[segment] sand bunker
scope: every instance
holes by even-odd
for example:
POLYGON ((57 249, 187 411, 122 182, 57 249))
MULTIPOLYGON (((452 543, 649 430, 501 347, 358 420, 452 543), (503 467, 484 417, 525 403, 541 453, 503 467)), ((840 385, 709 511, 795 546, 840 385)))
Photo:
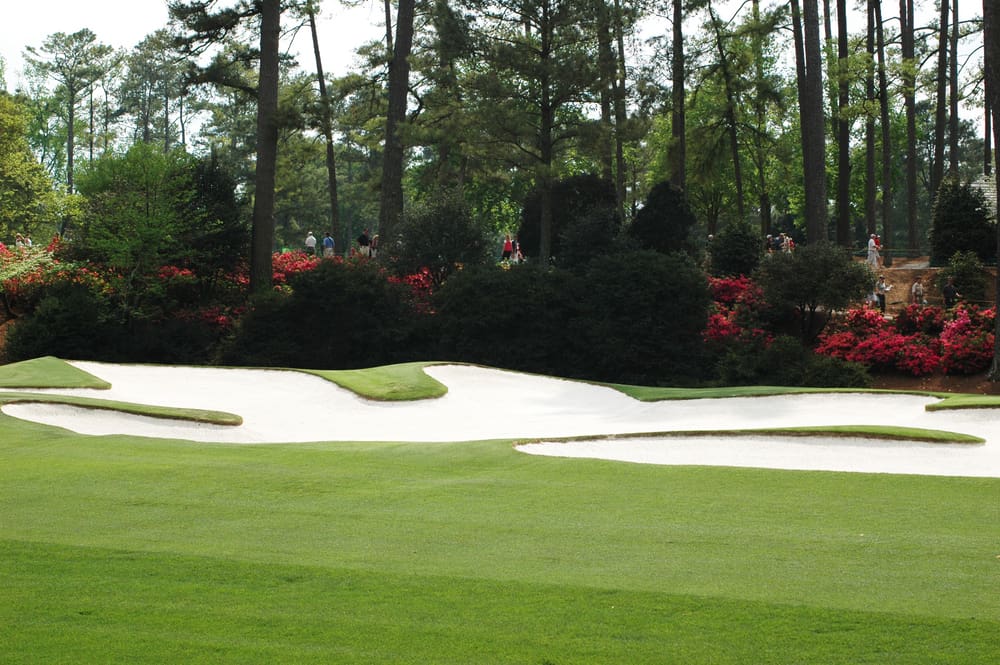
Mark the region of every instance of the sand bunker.
POLYGON ((642 403, 608 387, 470 366, 451 365, 428 367, 426 373, 449 387, 442 398, 409 402, 368 401, 319 377, 293 371, 123 365, 74 361, 74 365, 111 383, 112 390, 53 390, 37 391, 111 400, 236 413, 245 420, 240 427, 206 425, 49 404, 13 404, 2 407, 5 414, 92 435, 119 434, 226 443, 271 443, 331 441, 391 441, 434 442, 510 438, 538 439, 616 434, 829 425, 895 425, 962 432, 987 439, 983 445, 952 445, 831 438, 761 437, 651 437, 528 444, 519 449, 532 454, 612 459, 632 462, 1000 477, 1000 418, 995 410, 925 412, 924 406, 935 399, 911 395, 823 394, 642 403))

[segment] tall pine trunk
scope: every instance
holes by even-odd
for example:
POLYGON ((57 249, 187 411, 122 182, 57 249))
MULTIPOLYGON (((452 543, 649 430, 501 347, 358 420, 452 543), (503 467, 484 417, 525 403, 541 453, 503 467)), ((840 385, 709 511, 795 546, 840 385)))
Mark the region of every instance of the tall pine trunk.
MULTIPOLYGON (((875 30, 878 67, 879 108, 880 116, 882 173, 881 177, 882 215, 882 226, 883 246, 892 247, 892 173, 893 159, 891 133, 891 124, 888 99, 888 83, 883 24, 881 6, 881 0, 869 0, 873 3, 875 18, 875 30)), ((884 255, 884 265, 889 266, 892 262, 891 252, 886 251, 884 255)))
POLYGON ((672 0, 673 16, 672 39, 672 71, 671 150, 672 154, 671 161, 672 172, 670 180, 674 185, 683 190, 686 186, 685 81, 685 60, 683 30, 684 0, 672 0))
MULTIPOLYGON (((723 79, 724 93, 726 101, 725 116, 730 147, 737 201, 737 214, 740 221, 744 220, 744 197, 742 172, 738 138, 737 132, 738 128, 736 113, 737 102, 734 91, 734 77, 725 48, 719 20, 713 8, 710 0, 708 6, 715 39, 715 43, 723 79)), ((710 235, 714 235, 715 230, 710 222, 708 231, 710 235)))
POLYGON ((385 128, 385 146, 383 156, 383 174, 381 188, 380 215, 378 232, 384 239, 391 239, 403 211, 403 190, 402 186, 404 154, 404 148, 399 131, 406 114, 410 65, 408 60, 411 51, 414 26, 415 0, 399 0, 397 12, 396 37, 389 69, 388 96, 388 106, 385 128))
POLYGON ((331 232, 338 250, 345 251, 347 244, 346 234, 341 231, 339 212, 339 206, 336 173, 336 161, 333 140, 331 107, 326 85, 319 44, 314 10, 311 5, 308 9, 308 15, 311 31, 320 97, 322 130, 326 146, 326 163, 328 178, 328 193, 331 207, 330 218, 331 232))
POLYGON ((542 17, 540 23, 540 47, 541 73, 539 77, 540 96, 539 119, 539 147, 540 160, 538 177, 540 193, 540 234, 539 257, 543 264, 548 263, 552 253, 553 204, 552 200, 553 180, 552 174, 554 153, 553 137, 554 125, 554 109, 551 97, 551 84, 549 64, 551 56, 552 27, 549 2, 542 4, 542 17))
POLYGON ((865 73, 865 94, 867 109, 865 115, 865 194, 864 203, 866 236, 877 232, 876 228, 877 194, 876 169, 876 144, 875 115, 873 111, 876 99, 875 80, 875 14, 872 0, 868 0, 866 10, 867 25, 866 38, 866 52, 868 56, 865 73))
MULTIPOLYGON (((985 86, 988 97, 988 106, 993 114, 992 120, 994 145, 1000 144, 1000 124, 997 116, 1000 109, 1000 22, 1000 0, 983 0, 985 86)), ((1000 381, 1000 316, 996 316, 994 354, 989 376, 992 381, 1000 381)), ((996 304, 1000 304, 1000 270, 997 270, 995 285, 996 289, 996 304)), ((996 250, 998 259, 1000 259, 1000 225, 997 226, 996 250)), ((1000 174, 1000 156, 995 152, 996 167, 995 172, 1000 174)), ((995 203, 1000 211, 1000 189, 998 189, 995 203)))
POLYGON ((950 104, 949 113, 949 170, 954 178, 958 175, 959 161, 959 114, 958 110, 960 93, 958 78, 958 39, 959 33, 958 0, 951 0, 953 19, 950 40, 949 77, 949 86, 950 90, 949 99, 950 104))
POLYGON ((836 231, 837 243, 843 246, 849 246, 851 241, 850 192, 850 176, 851 172, 850 155, 850 127, 847 116, 849 101, 848 41, 846 0, 837 0, 838 37, 837 84, 838 93, 836 122, 837 132, 838 156, 837 165, 838 169, 837 184, 837 216, 836 231))
POLYGON ((764 85, 764 60, 761 33, 759 29, 760 23, 760 0, 753 0, 752 7, 753 24, 757 27, 752 34, 752 49, 754 58, 756 83, 757 88, 754 103, 754 112, 756 125, 754 135, 754 158, 757 170, 757 180, 760 232, 762 237, 771 233, 771 207, 766 178, 766 168, 767 156, 764 141, 767 129, 766 104, 760 87, 764 85))
POLYGON ((626 99, 626 55, 624 45, 624 17, 621 5, 621 0, 614 0, 615 9, 613 25, 617 49, 616 54, 616 73, 613 86, 613 104, 615 120, 615 180, 616 202, 619 214, 623 220, 626 201, 626 164, 624 154, 624 141, 627 124, 626 99))
POLYGON ((938 38, 938 63, 936 75, 936 97, 934 135, 934 153, 930 186, 930 193, 932 200, 936 197, 944 176, 944 157, 946 141, 947 114, 948 104, 947 96, 948 70, 948 59, 949 41, 948 36, 950 21, 949 0, 940 0, 940 21, 938 38))
POLYGON ((260 53, 258 95, 255 187, 252 228, 250 271, 250 288, 253 293, 263 293, 269 291, 272 285, 272 249, 275 224, 274 215, 276 167, 278 131, 277 121, 279 74, 279 45, 281 0, 260 0, 261 18, 260 53))
POLYGON ((611 11, 603 0, 600 4, 597 24, 598 52, 598 61, 600 77, 599 85, 602 133, 598 150, 602 177, 609 182, 614 182, 614 132, 612 112, 614 81, 617 74, 612 50, 611 21, 611 11))
POLYGON ((902 45, 903 73, 902 79, 906 120, 906 210, 908 249, 912 255, 918 251, 917 214, 917 167, 915 85, 917 63, 914 54, 914 0, 900 0, 900 14, 902 45))
POLYGON ((820 41, 819 16, 817 0, 805 0, 800 14, 798 0, 792 0, 793 28, 795 43, 797 76, 803 158, 803 178, 805 201, 804 213, 806 220, 807 240, 812 243, 827 241, 827 205, 825 159, 825 140, 823 102, 824 98, 820 41))

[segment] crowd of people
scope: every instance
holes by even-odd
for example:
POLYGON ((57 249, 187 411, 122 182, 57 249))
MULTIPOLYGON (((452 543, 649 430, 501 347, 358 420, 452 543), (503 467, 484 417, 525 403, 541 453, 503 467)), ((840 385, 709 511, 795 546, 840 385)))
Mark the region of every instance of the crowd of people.
MULTIPOLYGON (((304 242, 307 255, 317 255, 317 250, 321 250, 323 257, 329 258, 335 256, 335 241, 330 233, 325 233, 323 239, 319 239, 309 230, 304 242)), ((377 256, 379 234, 371 235, 367 228, 355 239, 356 247, 351 247, 350 254, 369 257, 377 256)), ((504 235, 500 259, 502 263, 519 263, 525 261, 521 246, 517 238, 508 233, 504 235)), ((768 234, 765 239, 765 250, 770 254, 781 252, 790 253, 795 250, 795 242, 787 233, 780 233, 776 235, 768 234)), ((880 273, 877 277, 870 295, 870 300, 882 313, 886 312, 887 294, 894 287, 887 282, 885 275, 880 273)), ((867 255, 865 261, 874 271, 883 269, 881 237, 876 234, 870 234, 867 246, 867 255)), ((927 292, 922 277, 918 276, 910 286, 907 303, 927 305, 927 292)), ((953 278, 949 278, 942 290, 942 300, 946 309, 954 306, 962 296, 956 288, 953 278)), ((31 241, 29 237, 16 234, 16 247, 31 247, 31 241)))
MULTIPOLYGON (((336 254, 335 249, 336 245, 333 236, 327 231, 322 239, 318 239, 312 231, 308 231, 304 241, 304 252, 310 256, 316 256, 319 250, 324 258, 333 258, 336 254)), ((357 246, 351 248, 350 254, 368 257, 375 257, 378 250, 378 234, 371 236, 367 227, 356 239, 357 246)))
POLYGON ((794 251, 795 247, 795 241, 787 234, 783 232, 776 235, 768 234, 765 239, 765 251, 770 254, 781 252, 790 253, 794 251))
POLYGON ((501 261, 505 263, 511 262, 520 263, 525 260, 519 241, 516 237, 514 239, 508 232, 504 238, 501 255, 501 261))

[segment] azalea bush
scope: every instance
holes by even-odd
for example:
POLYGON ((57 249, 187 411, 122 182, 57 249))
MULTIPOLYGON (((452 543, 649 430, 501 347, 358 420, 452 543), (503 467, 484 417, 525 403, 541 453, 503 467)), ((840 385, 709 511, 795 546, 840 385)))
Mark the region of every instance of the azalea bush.
POLYGON ((424 267, 413 273, 401 276, 390 275, 387 280, 391 283, 406 285, 410 290, 414 305, 417 311, 423 313, 433 312, 430 301, 436 285, 435 279, 429 268, 424 267))
POLYGON ((931 337, 937 337, 942 333, 945 323, 945 313, 941 308, 918 304, 911 304, 896 315, 895 325, 898 330, 905 334, 921 333, 931 337))
MULTIPOLYGON (((292 252, 275 253, 272 257, 272 278, 275 288, 280 288, 288 282, 290 276, 313 270, 324 260, 316 256, 311 256, 302 251, 290 251, 292 252)), ((342 261, 341 256, 326 260, 342 261)))
POLYGON ((774 336, 764 328, 763 315, 767 308, 763 298, 763 293, 759 286, 746 276, 735 277, 708 277, 709 288, 713 303, 712 309, 702 336, 710 351, 722 352, 735 345, 748 345, 767 347, 774 336))
POLYGON ((815 352, 853 362, 858 362, 876 371, 897 371, 922 377, 940 370, 948 374, 974 374, 987 370, 993 356, 995 309, 981 309, 973 305, 960 304, 952 312, 944 312, 938 307, 911 305, 892 322, 887 321, 875 310, 866 308, 850 310, 836 328, 820 337, 815 352))
POLYGON ((961 304, 954 309, 952 320, 946 323, 941 335, 941 364, 945 372, 951 374, 975 374, 986 370, 992 361, 994 342, 995 308, 981 309, 973 305, 961 304))
POLYGON ((13 314, 14 308, 19 313, 28 313, 35 309, 48 290, 57 285, 68 283, 80 284, 97 292, 109 295, 112 289, 110 272, 100 268, 57 259, 55 253, 56 245, 52 244, 46 247, 24 248, 14 252, 0 243, 0 290, 8 314, 13 314))
MULTIPOLYGON (((708 281, 713 304, 702 338, 709 353, 715 356, 715 376, 723 385, 750 385, 754 384, 863 387, 871 382, 862 366, 833 357, 816 355, 796 338, 772 334, 767 324, 771 311, 764 299, 762 289, 751 279, 745 276, 718 278, 710 277, 708 281)), ((876 322, 860 319, 854 324, 860 328, 870 327, 876 322)), ((857 343, 856 335, 848 333, 851 346, 857 343)))

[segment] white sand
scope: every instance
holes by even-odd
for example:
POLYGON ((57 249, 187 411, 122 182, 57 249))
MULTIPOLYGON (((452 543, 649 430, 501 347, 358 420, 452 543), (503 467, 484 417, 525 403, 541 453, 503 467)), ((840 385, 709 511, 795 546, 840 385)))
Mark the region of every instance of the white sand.
POLYGON ((1000 477, 1000 412, 989 410, 926 412, 923 407, 934 398, 900 395, 831 394, 643 403, 609 388, 563 380, 461 365, 431 366, 426 372, 449 387, 447 395, 437 399, 408 402, 378 402, 364 399, 321 378, 292 371, 119 365, 75 361, 76 366, 113 384, 111 390, 51 390, 39 391, 138 403, 223 411, 240 415, 245 423, 236 427, 206 425, 49 404, 13 404, 2 407, 5 414, 92 435, 118 434, 229 443, 259 443, 337 441, 455 441, 506 438, 548 438, 590 435, 852 424, 896 425, 963 432, 987 439, 986 445, 870 441, 859 439, 779 437, 632 437, 625 439, 535 443, 519 447, 531 454, 600 458, 642 463, 712 465, 941 475, 1000 477))

